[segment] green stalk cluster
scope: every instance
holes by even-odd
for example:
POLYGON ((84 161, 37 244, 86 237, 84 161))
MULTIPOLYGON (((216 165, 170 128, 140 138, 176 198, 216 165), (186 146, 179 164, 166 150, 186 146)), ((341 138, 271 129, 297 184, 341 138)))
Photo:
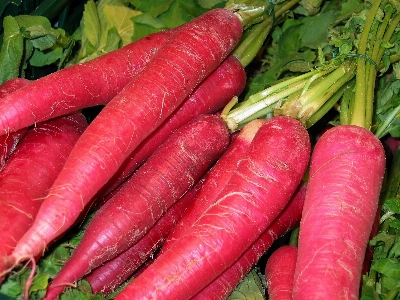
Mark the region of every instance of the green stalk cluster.
POLYGON ((385 49, 384 44, 389 43, 400 20, 400 14, 396 13, 395 7, 388 1, 375 0, 372 5, 364 25, 358 48, 357 68, 353 110, 351 111, 350 124, 358 125, 370 130, 372 125, 373 106, 375 91, 375 85, 378 69, 382 59, 385 49), (385 16, 381 19, 376 19, 381 10, 385 16))
POLYGON ((310 71, 304 74, 281 81, 262 91, 252 95, 245 101, 237 104, 234 99, 224 110, 222 116, 226 121, 231 131, 238 130, 251 120, 262 117, 268 118, 274 115, 287 115, 302 121, 307 128, 313 125, 327 113, 335 105, 340 108, 340 124, 351 124, 363 127, 370 131, 373 117, 373 107, 375 88, 375 83, 385 50, 384 46, 391 43, 400 20, 400 14, 396 13, 395 6, 388 0, 376 0, 370 5, 365 22, 360 29, 360 38, 353 53, 345 53, 327 62, 322 62, 322 67, 310 71))

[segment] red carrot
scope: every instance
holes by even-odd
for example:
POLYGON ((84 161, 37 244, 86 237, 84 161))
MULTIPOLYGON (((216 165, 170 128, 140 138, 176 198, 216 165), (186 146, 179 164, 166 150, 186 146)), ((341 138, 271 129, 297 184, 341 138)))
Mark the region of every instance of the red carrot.
POLYGON ((6 166, 0 173, 0 213, 1 217, 0 228, 0 275, 8 268, 4 263, 5 257, 11 254, 17 242, 32 224, 35 216, 45 196, 65 162, 70 151, 80 135, 87 125, 85 118, 81 114, 77 114, 45 122, 28 131, 24 139, 20 142, 8 161, 6 166))
POLYGON ((385 159, 383 147, 379 140, 369 131, 361 127, 353 125, 340 125, 325 132, 316 144, 311 160, 309 181, 299 233, 298 255, 293 296, 295 300, 308 299, 358 299, 361 273, 364 256, 377 209, 379 197, 385 166, 385 159))
POLYGON ((143 38, 135 42, 85 63, 74 65, 50 74, 34 81, 30 84, 2 99, 0 103, 0 134, 20 129, 48 119, 74 112, 80 109, 106 103, 125 87, 129 82, 148 62, 171 35, 173 31, 164 31, 143 38))
POLYGON ((261 257, 277 239, 295 228, 299 224, 305 197, 307 184, 306 183, 302 183, 288 204, 282 212, 256 241, 241 257, 241 258, 230 267, 216 279, 190 300, 206 300, 211 299, 216 300, 221 299, 227 299, 228 297, 243 278, 259 260, 261 257))
POLYGON ((267 120, 257 119, 249 123, 239 132, 223 155, 211 169, 206 176, 205 182, 201 189, 197 195, 195 200, 189 207, 180 221, 173 230, 162 247, 162 252, 164 252, 177 240, 184 238, 185 230, 194 224, 197 220, 218 198, 221 191, 229 181, 238 163, 246 154, 254 137, 259 129, 267 120))
POLYGON ((156 250, 160 248, 168 235, 180 219, 187 208, 193 201, 198 191, 202 185, 203 181, 201 180, 169 209, 165 215, 161 217, 159 221, 135 244, 124 252, 95 269, 85 278, 90 284, 93 293, 101 292, 104 295, 108 295, 123 283, 148 259, 153 255, 156 250))
POLYGON ((188 190, 192 187, 220 156, 227 147, 230 139, 228 130, 222 119, 214 115, 201 115, 178 130, 168 139, 124 185, 113 198, 106 202, 95 215, 86 229, 81 241, 66 264, 48 288, 46 299, 54 299, 63 289, 63 285, 67 282, 71 283, 81 278, 106 261, 115 257, 139 241, 173 204, 188 190))
POLYGON ((112 190, 126 178, 152 154, 162 142, 166 140, 171 134, 174 131, 188 122, 192 119, 201 114, 215 113, 226 105, 234 96, 238 96, 244 89, 246 81, 246 74, 240 62, 233 56, 229 56, 219 67, 204 80, 173 114, 169 117, 148 137, 139 145, 124 163, 103 190, 112 190))
MULTIPOLYGON (((27 131, 27 128, 24 128, 17 131, 17 132, 7 133, 0 136, 0 171, 5 165, 6 161, 15 148, 18 143, 27 131)), ((8 95, 25 86, 31 82, 27 79, 21 78, 14 78, 7 81, 0 85, 0 99, 1 99, 8 95)))
POLYGON ((73 225, 92 198, 115 173, 124 161, 142 141, 162 123, 183 101, 205 77, 209 75, 230 53, 241 37, 242 25, 238 17, 227 9, 214 9, 182 26, 157 53, 149 64, 101 111, 78 141, 64 167, 50 191, 40 210, 33 226, 17 245, 13 257, 17 262, 42 253, 49 244, 73 225))
POLYGON ((294 246, 285 245, 279 248, 272 253, 267 262, 265 269, 265 274, 268 292, 269 300, 292 300, 292 295, 295 269, 298 249, 294 246))
POLYGON ((165 252, 158 257, 142 274, 133 281, 117 296, 115 300, 126 299, 188 299, 196 294, 236 261, 255 241, 267 228, 285 207, 298 186, 307 166, 310 149, 309 137, 307 131, 299 121, 286 117, 275 117, 264 124, 258 131, 246 156, 239 163, 235 172, 221 193, 218 200, 205 212, 187 232, 185 238, 177 241, 165 252))

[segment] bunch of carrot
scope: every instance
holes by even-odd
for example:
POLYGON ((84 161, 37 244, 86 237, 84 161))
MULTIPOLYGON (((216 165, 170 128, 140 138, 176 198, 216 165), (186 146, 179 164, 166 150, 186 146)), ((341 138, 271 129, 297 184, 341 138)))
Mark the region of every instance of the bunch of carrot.
MULTIPOLYGON (((212 10, 177 28, 152 35, 89 62, 64 69, 30 83, 25 82, 2 97, 0 104, 0 130, 13 144, 3 142, 4 166, 0 174, 0 187, 2 194, 23 180, 36 188, 26 187, 31 193, 14 201, 10 195, 0 208, 8 218, 21 219, 20 233, 3 229, 0 275, 5 276, 16 266, 27 261, 33 266, 53 243, 79 222, 92 210, 96 210, 78 246, 61 271, 48 287, 45 299, 56 299, 62 291, 84 277, 96 292, 109 293, 133 275, 134 280, 119 293, 116 299, 225 299, 276 239, 300 224, 299 246, 290 253, 291 274, 286 274, 290 285, 289 295, 297 299, 357 298, 363 259, 376 211, 384 170, 384 152, 379 140, 369 131, 355 124, 338 126, 325 132, 313 149, 308 182, 303 182, 311 154, 310 136, 303 123, 288 115, 250 121, 234 135, 217 112, 243 91, 246 81, 243 64, 231 54, 241 40, 247 14, 225 8, 212 10), (37 155, 35 148, 42 153, 49 138, 56 144, 40 164, 47 172, 34 182, 14 178, 11 170, 22 168, 24 148, 32 148, 26 155, 37 155), (99 104, 106 105, 89 125, 77 110, 99 104), (145 262, 161 247, 157 257, 146 266, 145 262)), ((272 300, 275 273, 286 256, 277 251, 267 266, 268 283, 272 300)), ((37 173, 40 166, 30 165, 37 173)))

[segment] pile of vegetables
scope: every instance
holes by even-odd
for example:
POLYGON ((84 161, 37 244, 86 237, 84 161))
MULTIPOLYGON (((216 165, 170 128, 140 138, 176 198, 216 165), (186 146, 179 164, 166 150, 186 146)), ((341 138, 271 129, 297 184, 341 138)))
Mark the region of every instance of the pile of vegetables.
POLYGON ((0 52, 0 144, 1 148, 0 183, 0 297, 7 299, 298 299, 400 299, 399 252, 399 119, 400 4, 397 0, 303 1, 223 0, 193 1, 87 0, 79 28, 71 34, 41 16, 6 16, 3 21, 4 37, 0 52), (28 68, 49 67, 53 70, 41 78, 29 78, 28 68))

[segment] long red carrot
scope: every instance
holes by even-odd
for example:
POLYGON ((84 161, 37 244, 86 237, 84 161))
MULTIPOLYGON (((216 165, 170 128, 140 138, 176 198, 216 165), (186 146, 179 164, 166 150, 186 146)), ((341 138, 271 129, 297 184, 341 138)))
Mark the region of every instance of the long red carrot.
POLYGON ((224 107, 234 96, 238 96, 244 89, 246 82, 246 75, 242 65, 234 56, 229 56, 215 71, 211 73, 177 109, 149 136, 138 146, 123 164, 118 171, 103 189, 102 193, 112 190, 126 178, 154 152, 162 142, 170 136, 172 132, 179 128, 200 114, 204 114, 215 113, 224 107))
POLYGON ((295 300, 308 299, 358 299, 361 274, 364 257, 373 222, 376 214, 385 165, 384 151, 381 143, 371 132, 361 127, 353 125, 340 125, 325 132, 318 141, 314 149, 311 160, 309 182, 299 233, 298 252, 293 296, 295 300))
POLYGON ((299 121, 286 117, 275 117, 264 124, 258 131, 246 156, 240 162, 235 172, 221 193, 218 200, 208 209, 186 233, 186 237, 175 242, 167 251, 163 253, 138 277, 133 281, 117 296, 115 300, 126 299, 188 299, 196 294, 236 261, 267 228, 285 207, 298 186, 308 164, 310 145, 308 133, 299 121))
POLYGON ((71 66, 36 80, 19 90, 3 98, 0 104, 0 134, 21 129, 45 120, 77 111, 84 108, 107 103, 128 84, 131 79, 142 69, 172 34, 174 30, 157 33, 150 35, 116 50, 84 63, 71 66))
POLYGON ((228 130, 222 119, 214 115, 201 115, 178 130, 164 143, 109 201, 105 203, 95 215, 86 229, 81 241, 68 261, 48 288, 45 300, 53 299, 63 290, 65 283, 76 281, 106 261, 115 257, 139 241, 179 198, 197 182, 201 177, 222 154, 229 144, 230 138, 228 130))
POLYGON ((152 60, 98 115, 78 141, 64 167, 50 191, 40 210, 33 226, 17 245, 12 256, 17 262, 42 253, 50 243, 71 227, 96 193, 113 175, 134 149, 172 113, 205 77, 209 75, 229 54, 238 42, 242 33, 242 25, 238 17, 227 9, 214 9, 184 25, 173 36, 157 53, 152 60))
POLYGON ((84 115, 76 114, 45 122, 34 128, 29 130, 24 138, 19 144, 7 162, 6 166, 0 173, 0 214, 1 218, 0 227, 0 275, 8 268, 4 261, 6 256, 11 254, 17 242, 33 223, 35 216, 46 194, 63 166, 73 146, 87 125, 84 115))
POLYGON ((259 260, 264 253, 266 252, 277 239, 295 228, 299 224, 305 197, 307 184, 303 182, 299 187, 294 195, 288 204, 282 212, 256 241, 236 262, 217 278, 190 300, 206 300, 210 299, 217 300, 227 299, 243 278, 259 260))
POLYGON ((294 246, 286 245, 279 248, 272 253, 267 262, 265 269, 265 274, 268 292, 268 299, 273 300, 292 300, 292 295, 294 280, 294 275, 297 257, 298 249, 294 246))
POLYGON ((90 284, 93 293, 101 292, 104 295, 108 295, 127 280, 143 263, 153 255, 155 251, 159 249, 171 231, 180 219, 187 208, 193 201, 198 191, 203 184, 203 180, 201 180, 171 207, 149 231, 135 244, 124 252, 95 269, 85 278, 90 284))
POLYGON ((257 119, 245 125, 233 140, 223 155, 211 169, 206 176, 205 181, 194 202, 190 205, 180 221, 173 230, 162 247, 162 252, 167 251, 170 246, 177 240, 181 238, 185 238, 185 231, 192 226, 209 207, 217 200, 221 190, 225 187, 235 170, 239 162, 246 154, 254 137, 259 129, 267 120, 257 119))

